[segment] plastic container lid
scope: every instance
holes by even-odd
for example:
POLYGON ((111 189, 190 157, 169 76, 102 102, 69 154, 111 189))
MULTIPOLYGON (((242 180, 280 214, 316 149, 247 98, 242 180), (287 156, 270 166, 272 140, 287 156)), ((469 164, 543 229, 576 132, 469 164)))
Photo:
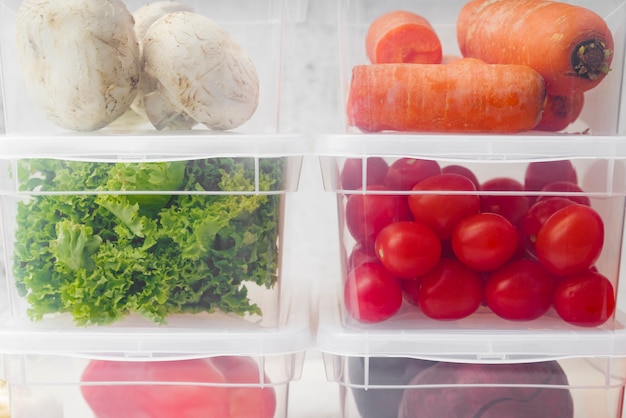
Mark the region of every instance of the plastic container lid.
POLYGON ((300 156, 310 152, 308 139, 304 135, 290 134, 243 134, 222 132, 214 133, 203 131, 190 131, 182 133, 161 132, 138 134, 134 133, 122 134, 116 133, 91 135, 79 134, 63 134, 42 136, 14 134, 0 136, 0 159, 31 158, 103 158, 108 157, 114 160, 127 159, 139 160, 162 159, 175 159, 218 156, 249 157, 300 156))
POLYGON ((407 330, 389 329, 382 323, 360 327, 347 327, 341 324, 339 299, 330 297, 319 307, 320 319, 316 342, 317 349, 325 353, 345 356, 400 357, 412 357, 448 361, 477 362, 513 362, 536 361, 569 357, 592 356, 626 357, 626 317, 622 312, 617 315, 614 330, 585 329, 581 330, 522 330, 518 329, 486 331, 480 330, 451 330, 437 329, 407 330))
MULTIPOLYGON (((303 352, 313 345, 313 334, 309 322, 309 305, 302 296, 284 291, 280 325, 272 328, 263 328, 236 318, 225 315, 216 318, 185 316, 167 318, 169 326, 146 326, 130 327, 128 322, 121 326, 79 328, 63 322, 69 320, 60 318, 56 328, 48 321, 44 327, 33 324, 13 326, 0 318, 4 325, 0 327, 0 353, 12 354, 66 355, 113 358, 134 359, 210 356, 219 355, 281 355, 303 352)), ((141 324, 146 323, 144 318, 132 317, 141 324)))
POLYGON ((389 133, 385 134, 335 134, 319 135, 315 141, 314 153, 319 156, 356 157, 379 156, 384 157, 417 156, 441 160, 458 160, 482 162, 486 161, 503 162, 537 160, 551 160, 568 158, 585 159, 626 157, 626 143, 619 137, 584 135, 577 136, 532 134, 505 136, 497 135, 452 135, 438 134, 419 135, 389 133))

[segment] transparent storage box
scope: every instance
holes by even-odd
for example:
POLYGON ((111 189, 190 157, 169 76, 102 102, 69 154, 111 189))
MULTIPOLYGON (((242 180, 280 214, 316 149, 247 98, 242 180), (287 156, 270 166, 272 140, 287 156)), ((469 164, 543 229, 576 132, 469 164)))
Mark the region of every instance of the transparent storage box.
POLYGON ((10 416, 29 418, 44 416, 49 418, 135 416, 189 417, 196 416, 226 417, 237 416, 256 418, 285 418, 289 416, 288 397, 290 383, 300 378, 304 352, 278 355, 232 355, 176 359, 118 360, 64 356, 3 355, 2 360, 10 395, 10 416))
POLYGON ((162 129, 224 129, 247 133, 276 133, 278 128, 284 24, 289 15, 299 14, 300 2, 288 6, 284 0, 241 0, 225 3, 209 3, 198 0, 182 0, 178 2, 152 2, 140 0, 118 0, 103 2, 75 2, 57 10, 35 3, 31 10, 39 10, 42 19, 32 19, 27 15, 25 20, 33 25, 19 35, 26 35, 32 47, 23 49, 17 45, 16 21, 22 0, 3 0, 0 4, 1 77, 3 86, 4 117, 7 133, 41 133, 101 130, 110 131, 154 132, 157 125, 162 129), (143 64, 143 37, 148 27, 162 15, 181 10, 188 11, 213 21, 220 28, 201 33, 209 23, 171 23, 170 32, 155 33, 153 38, 166 42, 175 38, 177 42, 166 46, 156 43, 154 49, 172 64, 171 79, 157 71, 140 71, 143 64), (163 99, 144 106, 144 95, 155 91, 155 77, 161 86, 163 99), (207 119, 197 123, 190 122, 189 116, 199 110, 207 119), (153 9, 139 17, 137 13, 146 4, 154 4, 153 9), (34 64, 21 65, 18 57, 29 55, 34 64), (220 29, 228 34, 228 40, 220 40, 220 29), (176 44, 179 52, 186 47, 189 53, 176 55, 176 44), (101 79, 104 87, 100 90, 96 87, 101 79), (73 119, 72 114, 79 115, 74 122, 67 122, 73 119), (150 109, 151 120, 146 115, 146 109, 150 109), (19 50, 31 51, 20 56, 19 50), (51 99, 56 107, 48 108, 51 99), (216 123, 215 116, 226 124, 216 123), (229 49, 231 41, 238 45, 229 49), (130 19, 131 13, 135 21, 135 27, 130 19), (198 31, 197 37, 187 35, 198 31), (74 89, 81 94, 72 96, 74 89), (174 85, 185 87, 179 91, 174 85), (242 57, 238 49, 248 58, 242 57))
MULTIPOLYGON (((384 2, 369 0, 339 0, 338 5, 339 51, 341 85, 340 108, 344 117, 344 124, 348 133, 361 132, 348 119, 346 111, 354 66, 367 65, 371 62, 366 51, 366 37, 369 28, 376 19, 389 12, 401 10, 420 15, 430 23, 440 43, 444 61, 462 56, 457 38, 457 19, 462 8, 468 2, 464 0, 448 0, 436 2, 425 1, 395 0, 384 2)), ((623 101, 622 89, 624 73, 624 47, 626 43, 626 3, 622 0, 609 0, 600 2, 591 0, 565 0, 561 2, 584 7, 594 12, 604 19, 612 35, 614 45, 611 71, 598 85, 584 93, 584 105, 578 118, 561 131, 571 133, 589 133, 603 135, 625 134, 620 118, 623 101)), ((403 87, 397 84, 393 93, 386 97, 382 96, 375 99, 388 104, 388 114, 402 114, 397 101, 405 100, 403 87)), ((369 114, 367 105, 363 105, 362 119, 367 122, 368 116, 375 119, 380 116, 376 103, 369 114)), ((411 36, 410 27, 404 32, 398 31, 394 39, 401 39, 399 33, 403 33, 407 39, 411 36)), ((391 77, 381 77, 380 82, 387 82, 391 77)), ((390 23, 389 31, 395 28, 394 23, 390 23)), ((371 77, 371 85, 379 80, 371 77)), ((416 104, 415 112, 422 112, 416 104)), ((415 132, 422 133, 428 130, 415 130, 415 132)), ((388 43, 384 48, 393 49, 388 43)), ((426 34, 423 43, 428 44, 426 34)), ((400 43, 397 50, 406 45, 400 43)), ((406 47, 408 56, 411 51, 406 47)), ((558 38, 560 32, 553 35, 558 38)), ((391 33, 388 38, 393 39, 391 33)), ((430 112, 430 108, 423 110, 430 112)))
POLYGON ((435 329, 459 330, 532 329, 566 330, 592 328, 613 329, 615 307, 622 305, 622 253, 626 175, 623 140, 616 137, 569 137, 521 136, 499 137, 460 136, 366 135, 320 135, 316 141, 326 191, 336 193, 342 278, 334 285, 341 292, 341 324, 358 329, 392 328, 398 330, 435 329))
POLYGON ((59 328, 79 329, 91 326, 105 326, 155 329, 160 327, 213 329, 231 326, 273 328, 280 324, 283 279, 281 272, 284 220, 290 194, 297 189, 302 158, 307 148, 306 139, 296 135, 197 135, 132 136, 112 135, 103 140, 85 136, 57 137, 4 137, 0 159, 0 195, 6 288, 2 295, 2 324, 19 330, 59 328))
POLYGON ((454 418, 479 416, 544 417, 622 417, 626 368, 625 337, 622 316, 615 331, 590 330, 573 332, 568 330, 508 330, 490 331, 433 329, 400 331, 382 327, 365 331, 342 326, 339 304, 320 303, 321 313, 316 345, 323 355, 327 380, 337 385, 339 391, 341 418, 398 418, 421 417, 454 418))

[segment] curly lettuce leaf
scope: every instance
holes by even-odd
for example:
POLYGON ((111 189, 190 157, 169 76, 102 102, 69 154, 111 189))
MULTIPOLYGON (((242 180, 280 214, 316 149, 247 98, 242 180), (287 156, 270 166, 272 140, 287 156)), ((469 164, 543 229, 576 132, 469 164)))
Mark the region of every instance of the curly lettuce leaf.
POLYGON ((78 271, 82 269, 89 271, 94 270, 94 264, 91 256, 96 253, 103 240, 98 236, 93 234, 93 230, 88 226, 76 224, 66 219, 56 224, 56 230, 57 238, 52 245, 52 252, 58 263, 65 265, 72 271, 78 271))
POLYGON ((185 169, 185 161, 178 161, 174 162, 139 163, 117 163, 110 170, 107 183, 103 186, 103 190, 120 191, 140 191, 148 193, 125 195, 131 204, 137 203, 142 214, 153 216, 168 203, 172 196, 169 192, 179 190, 183 184, 185 169))
POLYGON ((176 194, 165 195, 168 200, 142 210, 142 201, 132 198, 139 195, 113 193, 123 187, 127 190, 158 190, 158 181, 170 181, 166 187, 176 187, 180 166, 174 169, 167 163, 108 164, 53 160, 21 160, 18 178, 23 189, 40 192, 68 192, 56 194, 37 194, 18 204, 14 270, 18 292, 28 300, 30 317, 37 321, 48 314, 69 313, 79 325, 114 323, 133 311, 162 324, 170 314, 220 311, 242 315, 263 313, 248 298, 246 281, 271 288, 277 282, 280 196, 253 193, 256 187, 269 191, 281 178, 283 170, 281 159, 260 169, 259 185, 254 184, 255 168, 252 160, 234 160, 227 157, 184 162, 182 181, 176 194), (122 185, 119 181, 133 177, 137 186, 122 185), (225 194, 203 193, 227 189, 225 194), (95 193, 84 193, 86 187, 95 193))

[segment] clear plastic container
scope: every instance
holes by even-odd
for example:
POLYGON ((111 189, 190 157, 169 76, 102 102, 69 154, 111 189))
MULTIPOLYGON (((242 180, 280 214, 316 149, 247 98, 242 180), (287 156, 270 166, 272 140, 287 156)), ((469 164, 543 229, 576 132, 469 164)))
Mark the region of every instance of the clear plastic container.
MULTIPOLYGON (((283 34, 285 19, 301 9, 299 1, 290 6, 287 13, 285 0, 239 0, 223 4, 211 4, 198 0, 184 0, 179 2, 183 7, 212 20, 231 36, 254 65, 258 80, 258 102, 252 116, 243 123, 230 129, 246 133, 274 133, 278 131, 279 106, 283 57, 283 34)), ((24 73, 19 63, 16 42, 16 14, 22 2, 18 0, 3 0, 0 4, 0 36, 3 91, 4 115, 7 133, 35 133, 68 132, 74 129, 54 122, 27 96, 24 73)), ((126 112, 100 130, 109 131, 129 130, 133 132, 155 132, 154 128, 139 106, 140 112, 126 112)), ((123 6, 132 14, 149 2, 140 0, 125 0, 121 2, 109 2, 109 8, 123 6)), ((77 16, 57 15, 52 18, 72 20, 77 16)), ((79 50, 81 45, 67 44, 67 50, 79 50)), ((58 61, 88 58, 82 57, 71 58, 69 53, 65 58, 61 56, 58 61)), ((105 15, 110 18, 116 14, 103 11, 99 16, 105 15)), ((86 1, 87 5, 71 4, 72 8, 89 7, 86 1)), ((49 32, 42 39, 51 39, 56 36, 49 32)), ((194 129, 208 130, 206 126, 199 124, 194 129)), ((105 21, 102 28, 93 27, 106 33, 105 21)), ((201 93, 202 87, 189 87, 201 93)), ((65 38, 73 37, 68 29, 65 38)), ((63 42, 63 35, 60 31, 59 42, 63 42)), ((73 27, 71 23, 65 23, 67 28, 73 27)), ((227 96, 235 93, 222 92, 227 96)), ((54 86, 66 81, 57 81, 54 86)), ((72 88, 69 80, 68 90, 72 88)), ((178 63, 184 59, 179 57, 178 63)), ((97 61, 91 64, 98 65, 97 61)))
POLYGON ((325 189, 336 194, 342 275, 335 287, 341 292, 342 324, 359 329, 388 328, 399 330, 434 329, 458 330, 533 329, 565 330, 591 328, 613 329, 615 306, 622 305, 622 252, 626 174, 623 141, 616 137, 574 137, 516 136, 508 137, 385 135, 330 135, 317 137, 316 152, 320 158, 325 189))
POLYGON ((253 418, 282 418, 288 416, 288 395, 290 382, 299 379, 305 352, 258 355, 251 356, 238 354, 204 357, 163 359, 114 359, 53 355, 44 356, 30 355, 2 355, 3 372, 9 388, 11 416, 30 418, 44 415, 51 418, 110 416, 138 416, 151 413, 166 416, 181 416, 196 413, 219 417, 231 416, 229 411, 253 418))
MULTIPOLYGON (((377 17, 394 10, 406 10, 422 16, 430 22, 441 43, 443 56, 460 57, 461 55, 457 39, 456 22, 460 11, 467 0, 448 0, 436 2, 427 1, 395 0, 384 2, 369 0, 339 0, 338 5, 339 46, 341 89, 341 110, 346 108, 353 68, 357 65, 364 65, 370 62, 366 53, 366 36, 368 28, 377 17)), ((585 103, 582 112, 576 121, 563 130, 572 133, 589 132, 600 135, 624 134, 626 130, 620 119, 623 111, 619 104, 623 102, 622 90, 624 71, 624 46, 626 42, 626 3, 622 0, 609 0, 600 2, 591 0, 571 0, 563 2, 587 8, 604 18, 612 34, 614 43, 613 59, 611 65, 612 69, 606 78, 595 87, 584 94, 585 103)), ((347 132, 360 132, 357 128, 350 126, 346 116, 344 121, 347 132)))
POLYGON ((391 328, 380 327, 363 331, 342 325, 339 303, 320 303, 320 321, 315 347, 322 352, 328 381, 337 384, 340 395, 341 416, 345 418, 404 418, 419 416, 448 418, 470 416, 519 416, 600 417, 621 418, 626 380, 626 360, 624 324, 621 314, 616 331, 522 330, 478 331, 469 329, 452 331, 440 329, 398 331, 391 328))
POLYGON ((2 227, 8 294, 3 293, 2 323, 19 330, 57 328, 78 329, 95 325, 155 329, 162 327, 202 329, 274 327, 280 326, 282 283, 281 271, 284 221, 289 195, 297 189, 302 157, 307 150, 307 140, 297 135, 197 135, 166 136, 110 136, 103 141, 90 137, 4 137, 0 160, 0 199, 2 210, 2 227))

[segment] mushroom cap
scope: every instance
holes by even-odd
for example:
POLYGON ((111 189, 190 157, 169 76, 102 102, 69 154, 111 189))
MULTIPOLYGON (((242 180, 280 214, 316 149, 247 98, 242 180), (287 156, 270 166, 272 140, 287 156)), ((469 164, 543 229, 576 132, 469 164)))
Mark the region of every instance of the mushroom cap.
POLYGON ((133 13, 133 17, 135 21, 134 29, 141 48, 143 39, 149 27, 158 19, 167 14, 179 11, 192 11, 191 8, 179 2, 172 0, 164 0, 147 3, 137 9, 133 13))
POLYGON ((144 101, 144 96, 157 90, 158 86, 158 82, 147 70, 143 64, 143 40, 146 32, 151 25, 158 19, 167 14, 178 11, 192 11, 189 7, 173 0, 165 0, 145 4, 133 12, 135 23, 134 27, 139 46, 142 65, 138 94, 131 105, 131 110, 143 117, 155 121, 155 126, 160 129, 168 127, 176 129, 189 129, 198 123, 185 114, 180 114, 180 110, 173 107, 160 108, 158 115, 154 114, 147 116, 144 101))
POLYGON ((228 130, 238 127, 251 118, 258 106, 259 90, 259 80, 254 64, 232 37, 216 23, 207 17, 193 12, 181 11, 165 15, 150 26, 144 38, 143 50, 145 64, 149 72, 158 80, 160 93, 172 103, 180 107, 192 118, 212 129, 228 130))
POLYGON ((99 129, 107 125, 126 112, 136 95, 138 86, 140 70, 139 50, 134 30, 134 20, 122 0, 66 0, 59 2, 44 0, 24 0, 18 11, 16 21, 16 39, 18 56, 24 80, 26 93, 34 104, 39 107, 50 120, 59 126, 70 130, 87 131, 99 129))

